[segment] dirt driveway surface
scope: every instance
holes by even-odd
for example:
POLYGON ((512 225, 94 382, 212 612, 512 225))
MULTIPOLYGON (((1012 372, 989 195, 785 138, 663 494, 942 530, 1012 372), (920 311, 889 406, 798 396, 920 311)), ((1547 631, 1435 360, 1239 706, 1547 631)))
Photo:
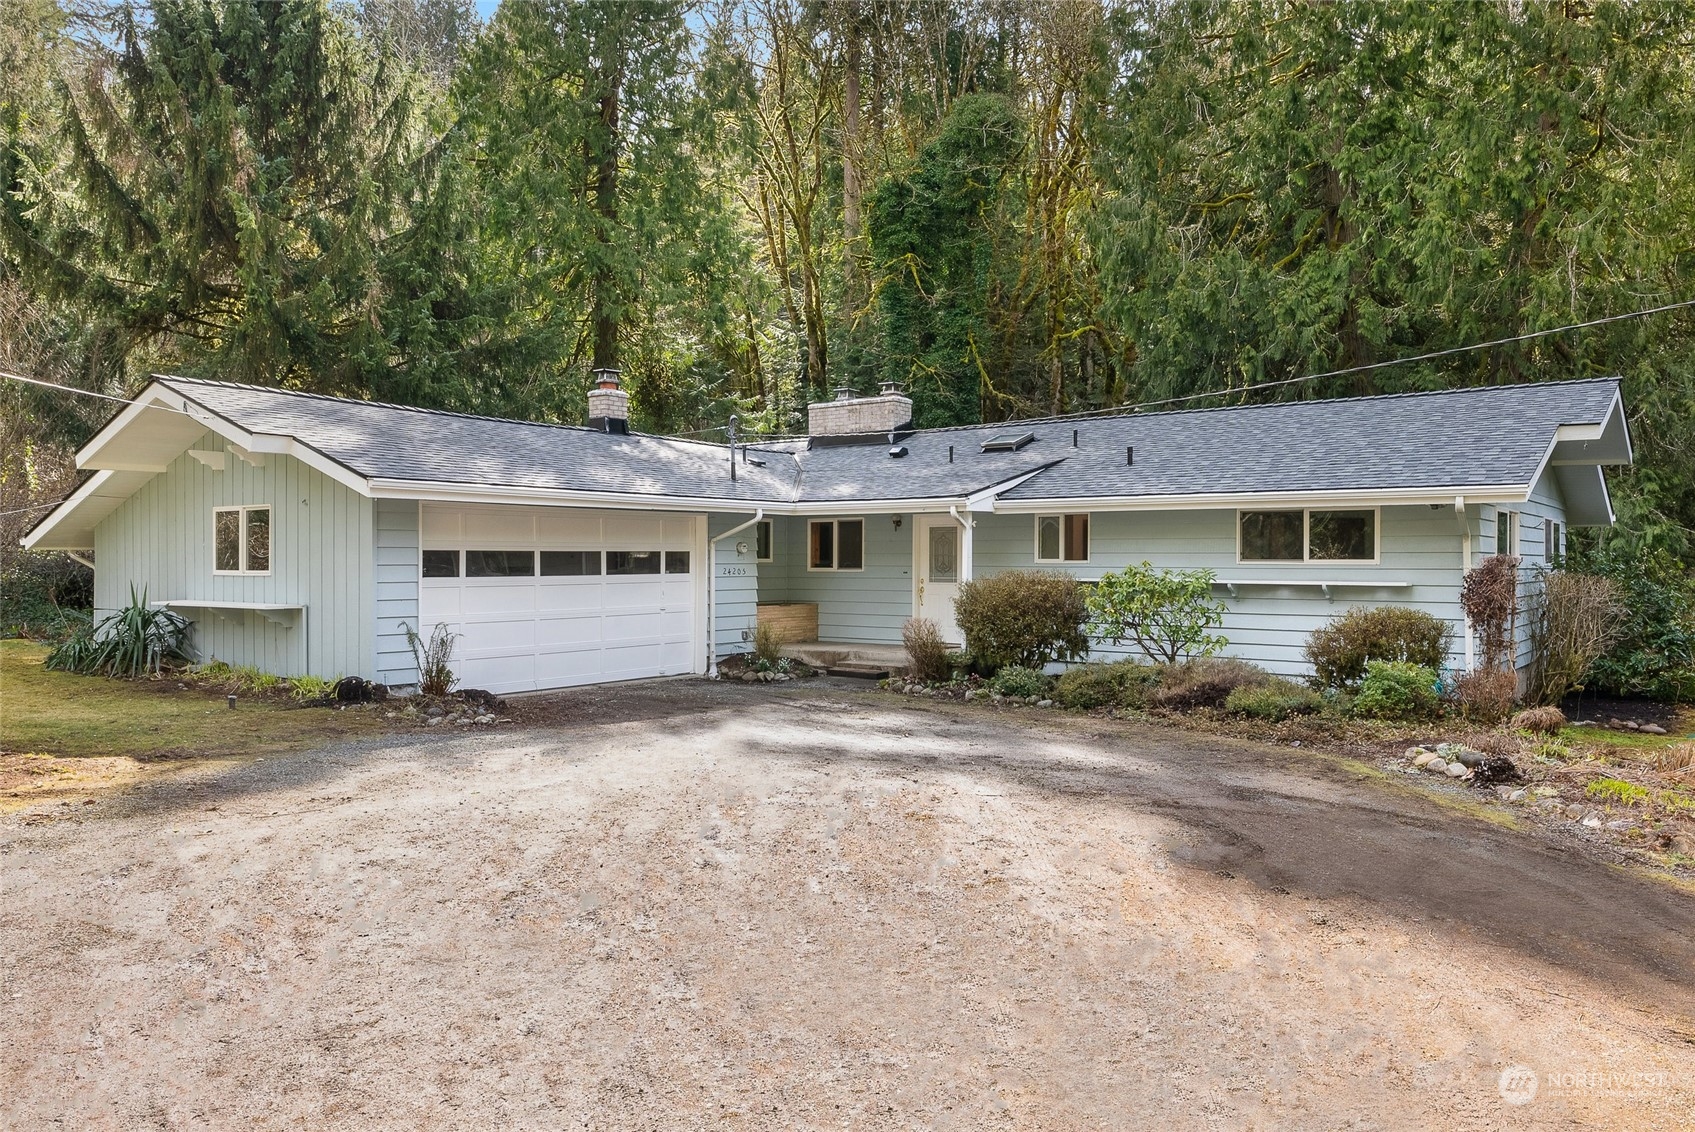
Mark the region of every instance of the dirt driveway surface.
POLYGON ((0 1044, 0 1119, 7 1128, 960 1128, 1689 1128, 1695 1124, 1695 898, 1372 782, 1311 755, 1078 717, 937 705, 817 684, 776 689, 672 680, 517 704, 520 725, 479 733, 427 731, 215 768, 81 804, 0 817, 4 1042, 0 1044))

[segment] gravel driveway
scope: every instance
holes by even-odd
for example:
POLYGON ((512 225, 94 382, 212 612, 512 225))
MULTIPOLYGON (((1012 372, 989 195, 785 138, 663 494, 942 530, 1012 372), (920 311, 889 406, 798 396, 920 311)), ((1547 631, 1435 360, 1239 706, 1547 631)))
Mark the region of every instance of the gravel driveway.
POLYGON ((518 724, 476 734, 420 732, 194 772, 96 801, 0 817, 5 1040, 0 1046, 0 1122, 7 1128, 1529 1128, 1689 1128, 1695 1120, 1695 898, 1364 779, 1313 755, 1080 717, 923 703, 823 683, 757 688, 680 679, 519 702, 518 724))

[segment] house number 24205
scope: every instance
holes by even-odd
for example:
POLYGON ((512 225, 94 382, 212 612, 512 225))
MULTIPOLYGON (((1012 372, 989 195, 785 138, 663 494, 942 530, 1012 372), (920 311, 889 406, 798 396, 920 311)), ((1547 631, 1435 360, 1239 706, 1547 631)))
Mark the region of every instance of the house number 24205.
POLYGON ((734 566, 723 566, 720 570, 720 576, 729 577, 742 577, 751 575, 751 571, 748 567, 734 566))

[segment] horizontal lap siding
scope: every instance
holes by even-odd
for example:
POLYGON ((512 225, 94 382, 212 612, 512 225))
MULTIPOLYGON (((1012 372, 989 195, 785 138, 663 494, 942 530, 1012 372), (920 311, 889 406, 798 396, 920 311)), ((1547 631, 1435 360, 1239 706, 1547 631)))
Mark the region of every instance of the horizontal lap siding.
POLYGON ((400 687, 415 684, 418 679, 416 660, 405 633, 406 626, 418 630, 419 604, 420 505, 416 500, 373 500, 375 635, 375 680, 400 687))
MULTIPOLYGON (((760 601, 815 601, 819 608, 819 639, 834 642, 880 644, 900 643, 903 626, 912 613, 912 516, 901 516, 902 526, 897 530, 890 515, 865 515, 865 569, 857 571, 811 571, 806 568, 808 519, 784 516, 773 520, 773 562, 760 565, 760 601)), ((862 518, 850 512, 833 518, 862 518)))
POLYGON ((305 624, 294 614, 289 625, 276 625, 255 611, 184 610, 194 624, 190 642, 201 660, 217 659, 281 675, 313 674, 326 677, 367 673, 374 650, 371 501, 288 456, 267 455, 259 468, 236 458, 216 434, 208 433, 192 446, 195 450, 226 452, 224 471, 210 469, 185 453, 152 479, 96 528, 96 610, 101 617, 128 603, 131 584, 154 600, 197 600, 305 605, 305 624), (265 576, 213 575, 213 510, 218 507, 268 505, 272 508, 272 572, 265 576))
MULTIPOLYGON (((715 544, 708 543, 713 547, 713 636, 717 656, 724 657, 750 651, 764 567, 756 562, 756 532, 750 525, 744 531, 715 544), (747 546, 745 553, 737 550, 741 543, 747 546)), ((708 518, 709 538, 723 534, 747 522, 748 515, 713 515, 708 518)))
MULTIPOLYGON (((1333 602, 1320 591, 1302 588, 1242 587, 1235 598, 1223 589, 1214 591, 1228 607, 1221 632, 1231 641, 1223 652, 1293 676, 1310 670, 1302 653, 1310 633, 1350 607, 1392 604, 1422 609, 1455 625, 1456 643, 1451 663, 1463 664, 1463 618, 1458 602, 1461 538, 1452 510, 1423 507, 1387 507, 1382 510, 1382 562, 1376 565, 1237 564, 1234 510, 1092 513, 1090 562, 1059 567, 1034 562, 1034 519, 1027 515, 978 515, 974 536, 974 574, 979 577, 1007 569, 1066 569, 1087 580, 1142 560, 1162 569, 1210 569, 1221 579, 1269 581, 1376 580, 1413 583, 1410 589, 1338 589, 1333 602)), ((1098 645, 1096 655, 1103 657, 1131 655, 1133 648, 1098 645)))

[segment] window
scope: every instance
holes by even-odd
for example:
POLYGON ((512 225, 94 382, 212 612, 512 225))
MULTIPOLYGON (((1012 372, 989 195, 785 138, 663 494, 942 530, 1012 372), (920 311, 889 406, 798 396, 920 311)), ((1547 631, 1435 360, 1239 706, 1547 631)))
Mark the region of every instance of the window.
POLYGON ((1563 559, 1562 532, 1562 524, 1549 518, 1544 524, 1544 560, 1551 567, 1558 567, 1563 559))
POLYGON ((1498 509, 1496 520, 1496 535, 1495 554, 1500 555, 1509 555, 1517 553, 1516 539, 1518 523, 1518 516, 1516 512, 1498 509))
POLYGON ((455 578, 460 576, 460 565, 459 552, 455 550, 423 550, 422 555, 422 578, 455 578))
POLYGON ((656 575, 661 573, 661 553, 655 549, 648 551, 606 551, 606 573, 610 576, 656 575))
POLYGON ((214 574, 269 574, 271 550, 271 509, 267 506, 214 509, 214 574))
POLYGON ((813 570, 861 570, 864 565, 864 521, 860 519, 842 519, 838 520, 811 520, 808 526, 808 569, 813 570))
POLYGON ((599 576, 602 571, 600 551, 541 551, 539 555, 540 561, 540 575, 546 577, 571 576, 599 576))
POLYGON ((464 554, 465 562, 465 578, 487 577, 529 577, 535 575, 535 555, 533 551, 499 550, 466 550, 464 554))
POLYGON ((664 555, 664 573, 669 574, 680 574, 687 575, 690 571, 690 553, 686 551, 666 551, 664 555))
POLYGON ((1352 510, 1348 511, 1309 511, 1308 551, 1310 559, 1318 561, 1373 561, 1377 557, 1375 531, 1376 513, 1372 510, 1352 510))
POLYGON ((1046 515, 1036 516, 1036 562, 1086 562, 1089 558, 1089 514, 1046 515))
POLYGON ((1257 511, 1241 513, 1239 521, 1239 559, 1243 561, 1304 561, 1304 511, 1257 511))
POLYGON ((755 526, 756 562, 773 562, 774 538, 773 522, 769 520, 761 520, 755 526))
POLYGON ((1379 515, 1376 509, 1352 510, 1285 510, 1240 512, 1238 520, 1238 561, 1245 562, 1376 562, 1379 556, 1378 537, 1379 515))

